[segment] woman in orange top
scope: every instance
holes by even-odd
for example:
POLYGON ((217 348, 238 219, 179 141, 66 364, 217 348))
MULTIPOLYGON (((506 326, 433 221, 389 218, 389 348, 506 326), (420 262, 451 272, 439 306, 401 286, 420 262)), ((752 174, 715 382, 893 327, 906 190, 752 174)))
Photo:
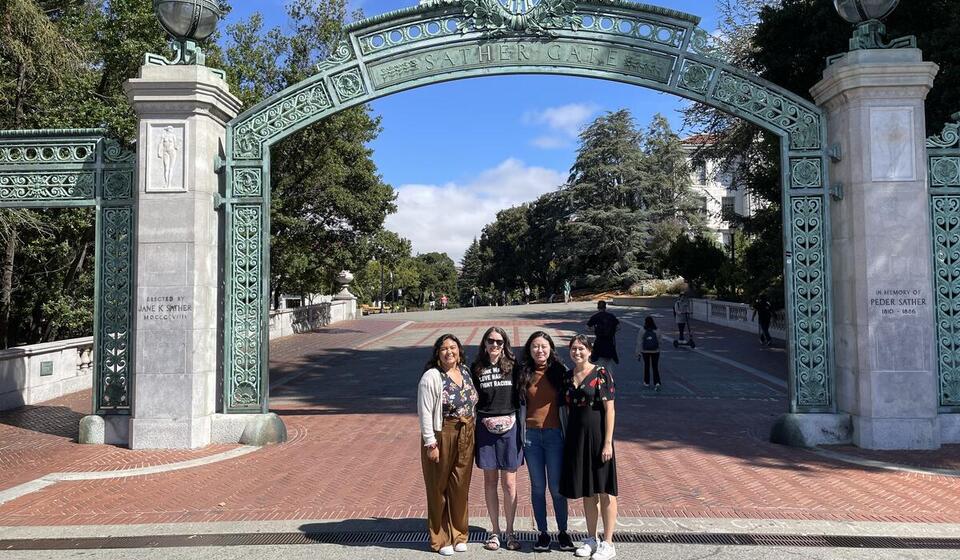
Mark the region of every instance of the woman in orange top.
POLYGON ((560 494, 559 487, 563 456, 563 435, 566 419, 566 408, 562 399, 563 378, 567 368, 557 359, 554 342, 548 334, 539 330, 531 335, 524 346, 523 363, 518 381, 521 395, 525 400, 524 455, 531 483, 531 498, 537 527, 540 533, 534 547, 534 551, 547 551, 550 547, 551 538, 547 530, 546 490, 549 485, 558 528, 558 542, 561 550, 571 551, 576 549, 567 531, 568 510, 566 498, 560 494))

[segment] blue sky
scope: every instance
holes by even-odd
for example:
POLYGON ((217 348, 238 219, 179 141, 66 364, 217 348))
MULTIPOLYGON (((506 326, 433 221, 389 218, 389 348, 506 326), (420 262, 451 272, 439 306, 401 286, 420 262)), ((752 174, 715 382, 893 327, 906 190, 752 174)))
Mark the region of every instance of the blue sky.
MULTIPOLYGON (((558 187, 564 181, 575 156, 577 131, 603 112, 630 108, 639 126, 645 126, 657 112, 664 114, 679 131, 682 122, 677 110, 687 103, 679 98, 628 85, 583 78, 540 76, 499 76, 450 82, 404 92, 370 103, 374 113, 382 117, 383 132, 372 145, 374 159, 385 181, 398 191, 398 212, 387 219, 386 227, 413 241, 413 252, 446 251, 457 263, 468 245, 499 210, 531 200, 558 187)), ((285 26, 284 0, 236 1, 226 24, 236 22, 259 10, 264 15, 266 27, 285 26)), ((672 0, 652 3, 701 16, 701 27, 712 32, 716 26, 715 0, 672 0)), ((416 0, 352 0, 351 7, 362 9, 367 17, 416 4, 416 0)))

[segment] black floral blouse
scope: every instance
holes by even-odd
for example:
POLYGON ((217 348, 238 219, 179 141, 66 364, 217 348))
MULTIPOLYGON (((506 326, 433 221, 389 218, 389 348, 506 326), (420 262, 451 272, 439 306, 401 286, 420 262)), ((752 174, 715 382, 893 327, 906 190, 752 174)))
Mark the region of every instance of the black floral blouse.
POLYGON ((446 373, 441 371, 443 381, 442 400, 442 413, 445 418, 473 417, 478 399, 478 394, 474 386, 469 371, 461 367, 462 385, 458 386, 446 373))
POLYGON ((613 379, 609 372, 602 366, 597 365, 579 386, 575 385, 573 370, 568 370, 564 380, 564 399, 568 406, 573 407, 599 406, 605 401, 614 401, 615 386, 613 379))

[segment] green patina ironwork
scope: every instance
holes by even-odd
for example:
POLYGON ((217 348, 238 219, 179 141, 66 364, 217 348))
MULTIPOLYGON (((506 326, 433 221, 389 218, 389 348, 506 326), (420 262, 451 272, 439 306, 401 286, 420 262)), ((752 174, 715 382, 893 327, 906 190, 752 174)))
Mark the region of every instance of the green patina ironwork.
POLYGON ((928 138, 927 145, 931 198, 932 230, 936 303, 935 311, 938 357, 939 395, 940 406, 960 409, 960 112, 953 117, 959 122, 946 125, 941 135, 928 138))
POLYGON ((824 117, 819 108, 804 99, 726 62, 708 33, 697 27, 700 18, 672 10, 617 0, 574 1, 570 0, 441 0, 381 15, 349 26, 342 40, 313 76, 246 111, 228 124, 226 148, 227 286, 225 352, 225 409, 229 412, 266 411, 268 284, 265 273, 269 270, 269 147, 291 134, 343 109, 402 91, 448 80, 507 74, 551 74, 606 79, 672 93, 719 108, 773 132, 782 137, 784 232, 789 328, 791 410, 801 412, 835 412, 834 384, 830 365, 831 331, 829 280, 829 202, 824 117))
POLYGON ((94 410, 96 414, 129 414, 132 405, 133 361, 132 319, 134 312, 133 279, 134 203, 133 199, 135 154, 106 136, 102 129, 69 130, 0 131, 0 208, 23 207, 43 208, 66 207, 93 207, 96 213, 94 341, 94 410))

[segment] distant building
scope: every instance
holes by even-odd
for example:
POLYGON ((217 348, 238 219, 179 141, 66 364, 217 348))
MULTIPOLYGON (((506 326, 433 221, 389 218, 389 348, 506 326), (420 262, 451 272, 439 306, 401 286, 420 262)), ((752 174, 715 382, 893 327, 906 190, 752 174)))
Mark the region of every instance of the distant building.
POLYGON ((742 186, 731 172, 722 169, 719 160, 709 160, 697 164, 693 160, 693 156, 696 151, 713 142, 711 135, 697 134, 682 140, 690 164, 693 188, 707 219, 707 228, 723 246, 729 247, 732 241, 733 231, 728 217, 734 214, 742 216, 752 216, 757 206, 757 202, 742 186))

